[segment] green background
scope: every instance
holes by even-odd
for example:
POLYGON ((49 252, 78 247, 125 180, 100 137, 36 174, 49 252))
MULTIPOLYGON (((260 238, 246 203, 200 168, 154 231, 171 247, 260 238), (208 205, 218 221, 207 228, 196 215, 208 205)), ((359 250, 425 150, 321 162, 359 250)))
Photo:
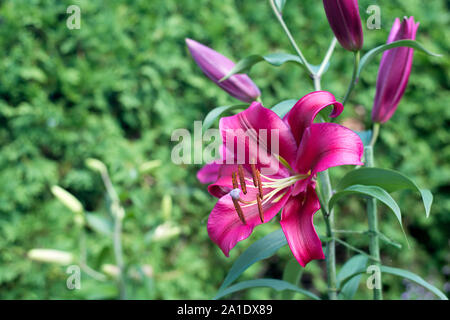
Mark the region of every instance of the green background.
MULTIPOLYGON (((123 237, 124 255, 129 273, 127 297, 138 299, 208 299, 213 297, 234 260, 256 239, 278 228, 279 224, 274 221, 256 229, 254 236, 238 245, 227 259, 209 239, 206 230, 207 217, 215 201, 195 178, 199 165, 176 166, 171 161, 171 132, 178 127, 193 130, 193 122, 204 118, 208 111, 217 106, 238 103, 207 79, 191 59, 184 42, 186 37, 198 40, 237 61, 247 55, 292 51, 267 1, 221 0, 111 0, 107 1, 7 0, 0 3, 0 299, 65 299, 118 298, 115 280, 100 282, 82 274, 82 290, 67 290, 65 267, 29 261, 26 253, 33 248, 53 248, 78 254, 79 230, 74 223, 74 215, 51 195, 50 186, 57 184, 68 190, 82 202, 85 208, 107 227, 111 219, 106 209, 105 192, 100 177, 85 166, 84 159, 92 157, 105 161, 126 212, 123 237), (67 7, 73 3, 81 7, 81 30, 70 30, 66 27, 67 7), (152 239, 154 230, 165 221, 177 226, 180 233, 165 239, 152 239), (145 172, 139 169, 144 162, 160 159, 161 166, 145 172), (143 265, 154 270, 143 277, 135 273, 143 265)), ((449 239, 450 215, 450 149, 449 42, 446 32, 449 28, 448 4, 445 0, 359 1, 365 36, 364 51, 385 42, 394 18, 413 15, 420 24, 417 39, 429 50, 444 54, 444 58, 434 58, 416 52, 409 85, 396 114, 382 129, 376 156, 377 166, 399 170, 412 178, 422 187, 431 189, 435 197, 430 219, 426 219, 419 196, 411 191, 395 194, 404 216, 404 224, 411 246, 409 250, 394 216, 380 205, 380 229, 403 246, 401 250, 382 244, 382 258, 385 265, 410 269, 443 290, 450 273, 449 239), (369 15, 365 12, 370 3, 381 6, 381 30, 368 30, 364 24, 369 15)), ((284 12, 285 20, 310 62, 319 64, 332 37, 320 0, 288 0, 284 12)), ((265 106, 269 107, 284 99, 298 99, 312 90, 312 84, 302 69, 291 65, 278 68, 260 63, 251 70, 250 76, 260 88, 265 106)), ((379 57, 368 67, 339 121, 358 129, 369 128, 379 57)), ((353 56, 338 45, 329 70, 324 77, 322 87, 342 99, 351 76, 353 56)), ((88 262, 95 270, 114 262, 110 237, 92 225, 88 230, 88 262)), ((364 200, 354 197, 341 201, 336 218, 338 228, 365 230, 364 200)), ((293 257, 287 248, 283 248, 277 255, 250 268, 241 279, 268 277, 281 278, 285 264, 293 257)), ((385 298, 433 298, 397 278, 386 275, 384 279, 385 298)), ((300 286, 322 295, 326 287, 323 261, 313 261, 304 270, 300 286)), ((236 298, 278 299, 280 294, 267 289, 253 289, 232 296, 236 298)), ((354 254, 344 247, 337 246, 337 257, 339 266, 354 254)), ((343 237, 355 246, 367 249, 367 240, 364 236, 343 237)), ((370 292, 362 282, 356 298, 370 298, 370 292)), ((319 232, 324 231, 322 218, 318 214, 315 223, 319 232)), ((332 169, 332 177, 341 176, 347 169, 332 169)))

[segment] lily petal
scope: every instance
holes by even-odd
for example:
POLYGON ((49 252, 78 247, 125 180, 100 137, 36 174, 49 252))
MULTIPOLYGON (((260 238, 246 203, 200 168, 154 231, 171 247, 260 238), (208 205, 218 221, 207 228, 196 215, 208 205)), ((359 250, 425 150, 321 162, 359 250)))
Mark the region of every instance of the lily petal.
POLYGON ((318 112, 319 112, 327 106, 334 105, 334 107, 330 117, 338 117, 342 112, 344 107, 341 103, 337 101, 334 95, 326 91, 316 91, 308 94, 301 98, 285 116, 282 120, 289 125, 297 143, 299 145, 304 132, 313 122, 318 112))
POLYGON ((286 177, 288 173, 280 164, 278 154, 291 165, 295 160, 297 145, 294 138, 291 133, 289 127, 271 110, 263 107, 260 102, 253 102, 250 107, 234 116, 221 118, 219 126, 221 132, 224 148, 222 152, 224 160, 228 164, 245 164, 250 171, 249 161, 255 161, 256 166, 263 174, 270 175, 284 172, 286 177))
POLYGON ((361 159, 363 154, 363 144, 358 135, 351 130, 338 124, 328 123, 317 123, 310 126, 305 132, 298 150, 295 170, 302 174, 306 174, 310 171, 313 176, 318 172, 326 170, 331 167, 343 165, 362 165, 361 159))
MULTIPOLYGON (((207 227, 208 233, 213 242, 216 243, 227 257, 229 256, 229 251, 240 241, 249 237, 255 227, 262 223, 259 216, 258 208, 256 204, 250 205, 240 204, 245 218, 246 224, 242 223, 235 209, 230 195, 226 194, 218 200, 209 217, 207 227)), ((264 223, 268 222, 277 214, 287 201, 290 195, 290 190, 283 190, 272 199, 276 199, 279 195, 283 195, 282 198, 275 202, 273 201, 263 202, 264 223), (285 192, 284 196, 282 192, 285 192)), ((249 188, 246 195, 241 194, 241 199, 248 201, 255 200, 258 193, 257 188, 249 188)), ((273 189, 265 189, 264 193, 265 195, 273 189)))
POLYGON ((317 259, 324 259, 324 255, 321 242, 315 230, 313 223, 313 216, 320 208, 320 204, 313 186, 309 185, 306 191, 294 197, 290 197, 283 209, 280 223, 288 242, 290 248, 299 264, 304 267, 312 260, 317 259))
MULTIPOLYGON (((222 164, 218 171, 218 176, 216 181, 208 186, 208 192, 215 197, 220 198, 226 195, 233 189, 232 174, 234 172, 238 172, 238 165, 232 165, 222 164)), ((244 176, 248 179, 252 179, 251 173, 244 168, 244 176)))
POLYGON ((221 166, 221 165, 220 161, 214 161, 212 162, 207 164, 202 167, 197 173, 197 179, 201 182, 199 183, 205 184, 214 182, 218 179, 219 175, 219 170, 221 166))

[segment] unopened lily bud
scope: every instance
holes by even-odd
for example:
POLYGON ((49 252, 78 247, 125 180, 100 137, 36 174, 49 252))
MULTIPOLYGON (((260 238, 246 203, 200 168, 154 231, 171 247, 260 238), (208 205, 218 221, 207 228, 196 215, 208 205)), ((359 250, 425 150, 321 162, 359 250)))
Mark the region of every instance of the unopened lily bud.
POLYGON ((117 278, 119 276, 120 272, 120 270, 118 266, 110 264, 105 264, 101 266, 101 268, 102 272, 109 276, 113 278, 117 278))
POLYGON ((330 25, 338 41, 346 50, 353 51, 360 51, 363 45, 363 31, 358 6, 358 0, 323 0, 325 12, 330 25))
POLYGON ((190 39, 186 39, 186 43, 193 58, 207 77, 232 96, 244 102, 252 102, 261 95, 260 90, 246 74, 236 74, 221 82, 218 82, 231 71, 235 65, 235 63, 226 57, 210 48, 196 41, 190 39))
MULTIPOLYGON (((372 113, 372 120, 375 122, 383 123, 389 120, 394 113, 407 87, 412 65, 414 49, 407 47, 397 47, 385 51, 381 60, 377 78, 376 93, 372 113)), ((407 18, 405 17, 402 22, 397 18, 394 23, 387 41, 389 43, 400 40, 409 39, 414 41, 419 24, 414 22, 414 17, 407 18)))
POLYGON ((153 242, 154 241, 164 241, 179 235, 181 231, 181 229, 177 226, 172 225, 172 223, 166 222, 166 223, 159 225, 156 229, 152 237, 153 242))
POLYGON ((162 202, 161 204, 163 216, 165 220, 169 220, 171 216, 172 210, 172 200, 171 196, 166 194, 166 195, 163 196, 162 202))
POLYGON ((104 163, 97 159, 92 158, 88 158, 85 162, 86 166, 92 170, 101 173, 101 174, 106 172, 107 170, 107 169, 104 163))
POLYGON ((62 265, 67 265, 73 262, 74 259, 72 254, 68 252, 58 250, 50 249, 32 249, 27 254, 29 259, 36 261, 50 263, 54 263, 62 265))
POLYGON ((154 276, 154 270, 152 266, 150 265, 143 265, 141 268, 143 272, 145 275, 146 276, 150 278, 154 276))
POLYGON ((56 198, 69 209, 73 212, 78 214, 82 214, 84 210, 82 205, 77 198, 70 193, 64 189, 60 187, 55 185, 56 186, 52 186, 51 191, 56 198))
POLYGON ((160 166, 161 166, 161 160, 153 160, 144 163, 140 165, 139 169, 140 173, 147 173, 160 166))

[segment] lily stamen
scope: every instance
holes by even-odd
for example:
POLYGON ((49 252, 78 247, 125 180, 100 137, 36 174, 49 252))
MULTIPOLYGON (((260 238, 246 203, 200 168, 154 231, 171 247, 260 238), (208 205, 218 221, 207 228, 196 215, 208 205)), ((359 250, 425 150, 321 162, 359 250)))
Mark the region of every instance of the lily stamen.
POLYGON ((232 179, 233 189, 237 189, 239 188, 238 185, 237 181, 236 174, 235 172, 232 172, 232 179))
POLYGON ((244 170, 242 166, 243 165, 238 165, 238 176, 239 174, 241 188, 243 193, 246 194, 247 192, 246 185, 245 181, 244 170))
POLYGON ((235 188, 229 193, 236 211, 240 219, 243 224, 246 224, 246 221, 241 207, 239 203, 240 199, 240 192, 241 190, 237 188, 235 188))
POLYGON ((256 188, 258 185, 257 174, 257 170, 255 164, 251 164, 252 175, 253 179, 253 183, 256 188))
POLYGON ((257 203, 258 207, 259 215, 261 222, 262 223, 264 223, 264 218, 262 206, 261 200, 261 196, 262 195, 258 194, 257 199, 257 203))

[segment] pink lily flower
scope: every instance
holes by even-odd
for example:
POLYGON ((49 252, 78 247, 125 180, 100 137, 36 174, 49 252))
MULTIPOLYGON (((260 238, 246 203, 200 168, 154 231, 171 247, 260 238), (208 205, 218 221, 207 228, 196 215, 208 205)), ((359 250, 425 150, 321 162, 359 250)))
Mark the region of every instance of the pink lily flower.
POLYGON ((353 131, 337 124, 329 123, 313 123, 315 117, 319 111, 328 106, 335 105, 331 117, 336 117, 342 112, 343 107, 330 92, 318 91, 309 94, 298 101, 292 109, 283 119, 257 102, 253 102, 248 109, 234 116, 222 118, 219 126, 223 140, 222 159, 207 165, 199 171, 198 178, 205 183, 215 181, 208 188, 209 193, 219 199, 209 217, 207 228, 209 236, 221 249, 225 255, 229 257, 229 251, 240 241, 248 238, 256 226, 270 221, 281 210, 281 225, 291 250, 300 265, 304 266, 313 259, 324 259, 321 242, 313 226, 313 215, 321 208, 315 189, 315 179, 318 172, 326 170, 331 167, 343 165, 360 165, 363 152, 363 145, 360 139, 353 131), (278 142, 265 138, 263 132, 276 132, 278 142), (245 152, 244 162, 237 162, 242 155, 234 152, 240 148, 245 152), (230 140, 230 132, 240 133, 230 140), (274 147, 278 147, 279 153, 273 152, 274 147), (243 140, 241 132, 246 132, 243 140), (264 145, 263 151, 260 144, 264 145))

